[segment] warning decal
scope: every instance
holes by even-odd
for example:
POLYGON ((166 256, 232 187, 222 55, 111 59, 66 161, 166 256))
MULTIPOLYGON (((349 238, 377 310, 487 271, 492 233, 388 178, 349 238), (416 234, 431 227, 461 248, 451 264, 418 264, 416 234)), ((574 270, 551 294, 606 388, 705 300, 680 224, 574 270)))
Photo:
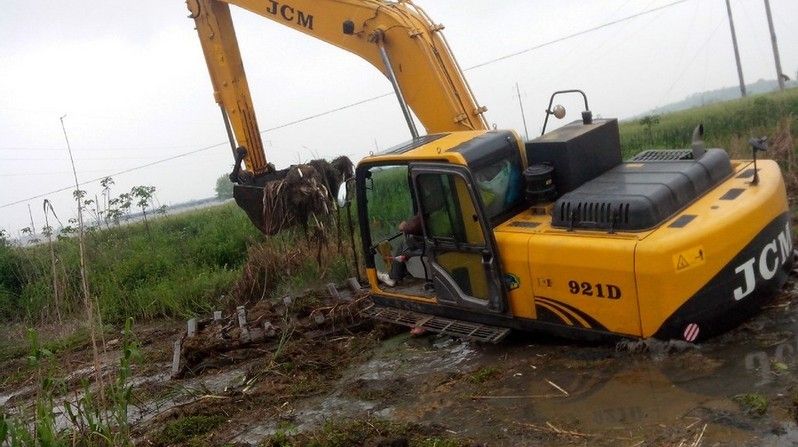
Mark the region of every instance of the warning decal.
POLYGON ((705 264, 705 253, 702 246, 698 246, 673 255, 673 261, 674 269, 678 272, 680 272, 705 264))
POLYGON ((687 325, 684 331, 683 336, 686 341, 691 342, 696 340, 700 332, 700 328, 696 323, 692 323, 687 325))

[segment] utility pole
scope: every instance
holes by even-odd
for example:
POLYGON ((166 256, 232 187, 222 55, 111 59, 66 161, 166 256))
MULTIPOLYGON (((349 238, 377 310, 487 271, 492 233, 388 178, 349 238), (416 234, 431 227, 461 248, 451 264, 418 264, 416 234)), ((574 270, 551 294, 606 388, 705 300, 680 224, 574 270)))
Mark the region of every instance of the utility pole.
POLYGON ((523 122, 525 131, 525 135, 526 141, 529 141, 529 137, 525 115, 522 101, 520 93, 520 88, 518 83, 516 83, 517 97, 518 97, 519 105, 523 122))
POLYGON ((736 35, 730 2, 730 0, 726 0, 727 9, 730 26, 732 40, 735 58, 736 62, 741 94, 742 97, 746 97, 747 95, 743 74, 741 63, 736 35))
POLYGON ((776 35, 771 13, 770 4, 769 0, 764 0, 766 12, 770 33, 776 68, 777 79, 779 87, 779 89, 783 91, 785 87, 782 71, 778 47, 776 35))

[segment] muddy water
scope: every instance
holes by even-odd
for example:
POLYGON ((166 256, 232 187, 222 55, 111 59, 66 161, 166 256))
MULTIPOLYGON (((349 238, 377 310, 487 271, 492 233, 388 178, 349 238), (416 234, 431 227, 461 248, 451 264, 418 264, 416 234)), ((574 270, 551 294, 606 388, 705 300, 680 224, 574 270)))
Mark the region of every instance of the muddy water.
MULTIPOLYGON (((636 347, 646 352, 619 351, 616 346, 576 346, 561 342, 535 343, 521 335, 498 346, 475 345, 448 338, 429 336, 415 339, 405 335, 386 341, 367 362, 350 369, 328 395, 292 403, 290 420, 294 431, 311 430, 330 418, 375 416, 390 419, 443 425, 452 433, 494 445, 679 445, 754 445, 779 446, 798 445, 798 432, 794 420, 795 405, 791 391, 798 375, 798 312, 786 300, 768 310, 744 326, 699 347, 651 342, 636 347), (768 410, 763 416, 751 416, 732 398, 757 392, 768 400, 768 410)), ((254 445, 277 429, 276 421, 255 421, 234 441, 254 445)))
MULTIPOLYGON (((143 400, 137 400, 128 408, 128 420, 132 425, 143 424, 163 413, 178 406, 197 401, 205 397, 223 394, 231 389, 239 387, 243 384, 246 373, 242 369, 234 368, 175 383, 170 380, 169 363, 154 366, 162 371, 152 374, 135 376, 127 383, 140 392, 141 388, 152 387, 159 390, 157 396, 143 400)), ((30 410, 35 404, 33 395, 36 390, 32 387, 24 387, 7 394, 0 395, 0 407, 8 407, 11 411, 30 410)), ((65 409, 68 405, 75 409, 77 402, 85 396, 85 391, 76 390, 61 398, 56 400, 53 409, 56 429, 69 428, 72 424, 65 409)), ((92 366, 71 372, 66 378, 73 378, 82 375, 90 376, 94 373, 92 366)), ((96 392, 96 386, 92 383, 91 389, 96 392)), ((110 365, 105 365, 104 369, 110 370, 110 365)))
MULTIPOLYGON (((412 382, 417 391, 395 407, 394 417, 437 423, 456 428, 459 434, 501 445, 544 444, 634 445, 639 442, 672 443, 701 441, 701 445, 798 445, 798 432, 794 420, 795 403, 792 396, 798 368, 798 310, 784 305, 770 309, 743 327, 703 345, 673 352, 670 344, 650 342, 646 353, 618 352, 615 346, 529 345, 521 336, 501 346, 480 346, 457 367, 471 372, 489 367, 499 370, 498 376, 477 386, 461 381, 450 384, 446 376, 427 375, 427 383, 412 382), (763 417, 751 417, 732 398, 749 393, 762 394, 769 402, 768 412, 763 417), (557 429, 579 433, 572 436, 556 433, 557 429)), ((455 344, 441 350, 461 349, 455 344)))
MULTIPOLYGON (((520 333, 500 345, 479 345, 439 336, 410 337, 406 334, 389 339, 373 351, 366 362, 350 367, 326 393, 284 403, 278 416, 240 415, 235 434, 226 441, 255 446, 278 430, 305 431, 316 429, 329 419, 372 417, 444 426, 448 432, 492 445, 722 445, 781 446, 798 445, 798 428, 795 424, 798 392, 798 307, 786 296, 742 327, 699 346, 650 342, 624 345, 577 345, 555 340, 543 341, 520 333), (733 397, 756 392, 769 402, 763 416, 748 415, 733 397)), ((152 389, 152 395, 131 408, 130 421, 141 426, 176 406, 240 389, 246 380, 247 363, 182 381, 169 381, 166 362, 160 372, 133 378, 137 390, 152 389)), ((23 388, 0 395, 0 406, 30 406, 30 391, 23 388)))

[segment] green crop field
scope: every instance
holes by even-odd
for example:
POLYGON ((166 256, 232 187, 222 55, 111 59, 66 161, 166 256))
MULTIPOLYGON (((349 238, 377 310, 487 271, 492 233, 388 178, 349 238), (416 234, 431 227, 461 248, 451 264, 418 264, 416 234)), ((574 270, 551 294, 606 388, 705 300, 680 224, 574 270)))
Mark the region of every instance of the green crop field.
POLYGON ((783 127, 789 122, 793 139, 798 135, 798 87, 787 91, 753 96, 742 99, 713 104, 703 107, 652 117, 622 122, 620 127, 622 147, 626 158, 642 150, 652 148, 689 148, 693 130, 699 123, 705 126, 705 140, 708 147, 720 147, 728 150, 735 156, 748 156, 747 140, 753 136, 768 136, 773 137, 777 134, 779 125, 783 127))

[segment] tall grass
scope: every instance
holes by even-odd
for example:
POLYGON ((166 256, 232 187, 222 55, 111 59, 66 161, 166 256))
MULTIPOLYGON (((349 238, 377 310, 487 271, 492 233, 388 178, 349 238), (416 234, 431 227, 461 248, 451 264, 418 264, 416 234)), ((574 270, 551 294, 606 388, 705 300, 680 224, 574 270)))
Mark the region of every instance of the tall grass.
MULTIPOLYGON (((222 306, 221 297, 229 292, 248 258, 248 246, 262 244, 273 248, 275 253, 286 247, 298 248, 301 256, 296 273, 302 280, 301 286, 295 278, 281 277, 271 278, 271 288, 284 293, 287 289, 304 287, 324 280, 339 279, 346 276, 345 259, 334 262, 335 268, 317 266, 312 248, 305 243, 305 234, 299 229, 288 230, 275 237, 265 238, 255 229, 242 211, 232 204, 151 220, 147 228, 143 223, 89 232, 86 241, 90 287, 97 300, 105 323, 118 323, 130 316, 142 319, 191 316, 222 306)), ((25 248, 0 246, 0 320, 30 322, 51 321, 55 318, 51 255, 47 244, 25 248)), ((82 305, 77 241, 71 238, 54 242, 56 265, 63 283, 59 295, 62 313, 75 315, 82 305)))
POLYGON ((705 140, 708 147, 721 147, 738 156, 746 153, 748 139, 753 136, 771 135, 775 132, 777 123, 785 117, 791 120, 793 137, 798 137, 798 87, 786 91, 753 96, 737 100, 714 104, 703 107, 661 115, 657 123, 645 119, 623 122, 620 127, 621 141, 625 158, 646 149, 655 148, 689 148, 693 129, 703 122, 705 130, 705 140))

